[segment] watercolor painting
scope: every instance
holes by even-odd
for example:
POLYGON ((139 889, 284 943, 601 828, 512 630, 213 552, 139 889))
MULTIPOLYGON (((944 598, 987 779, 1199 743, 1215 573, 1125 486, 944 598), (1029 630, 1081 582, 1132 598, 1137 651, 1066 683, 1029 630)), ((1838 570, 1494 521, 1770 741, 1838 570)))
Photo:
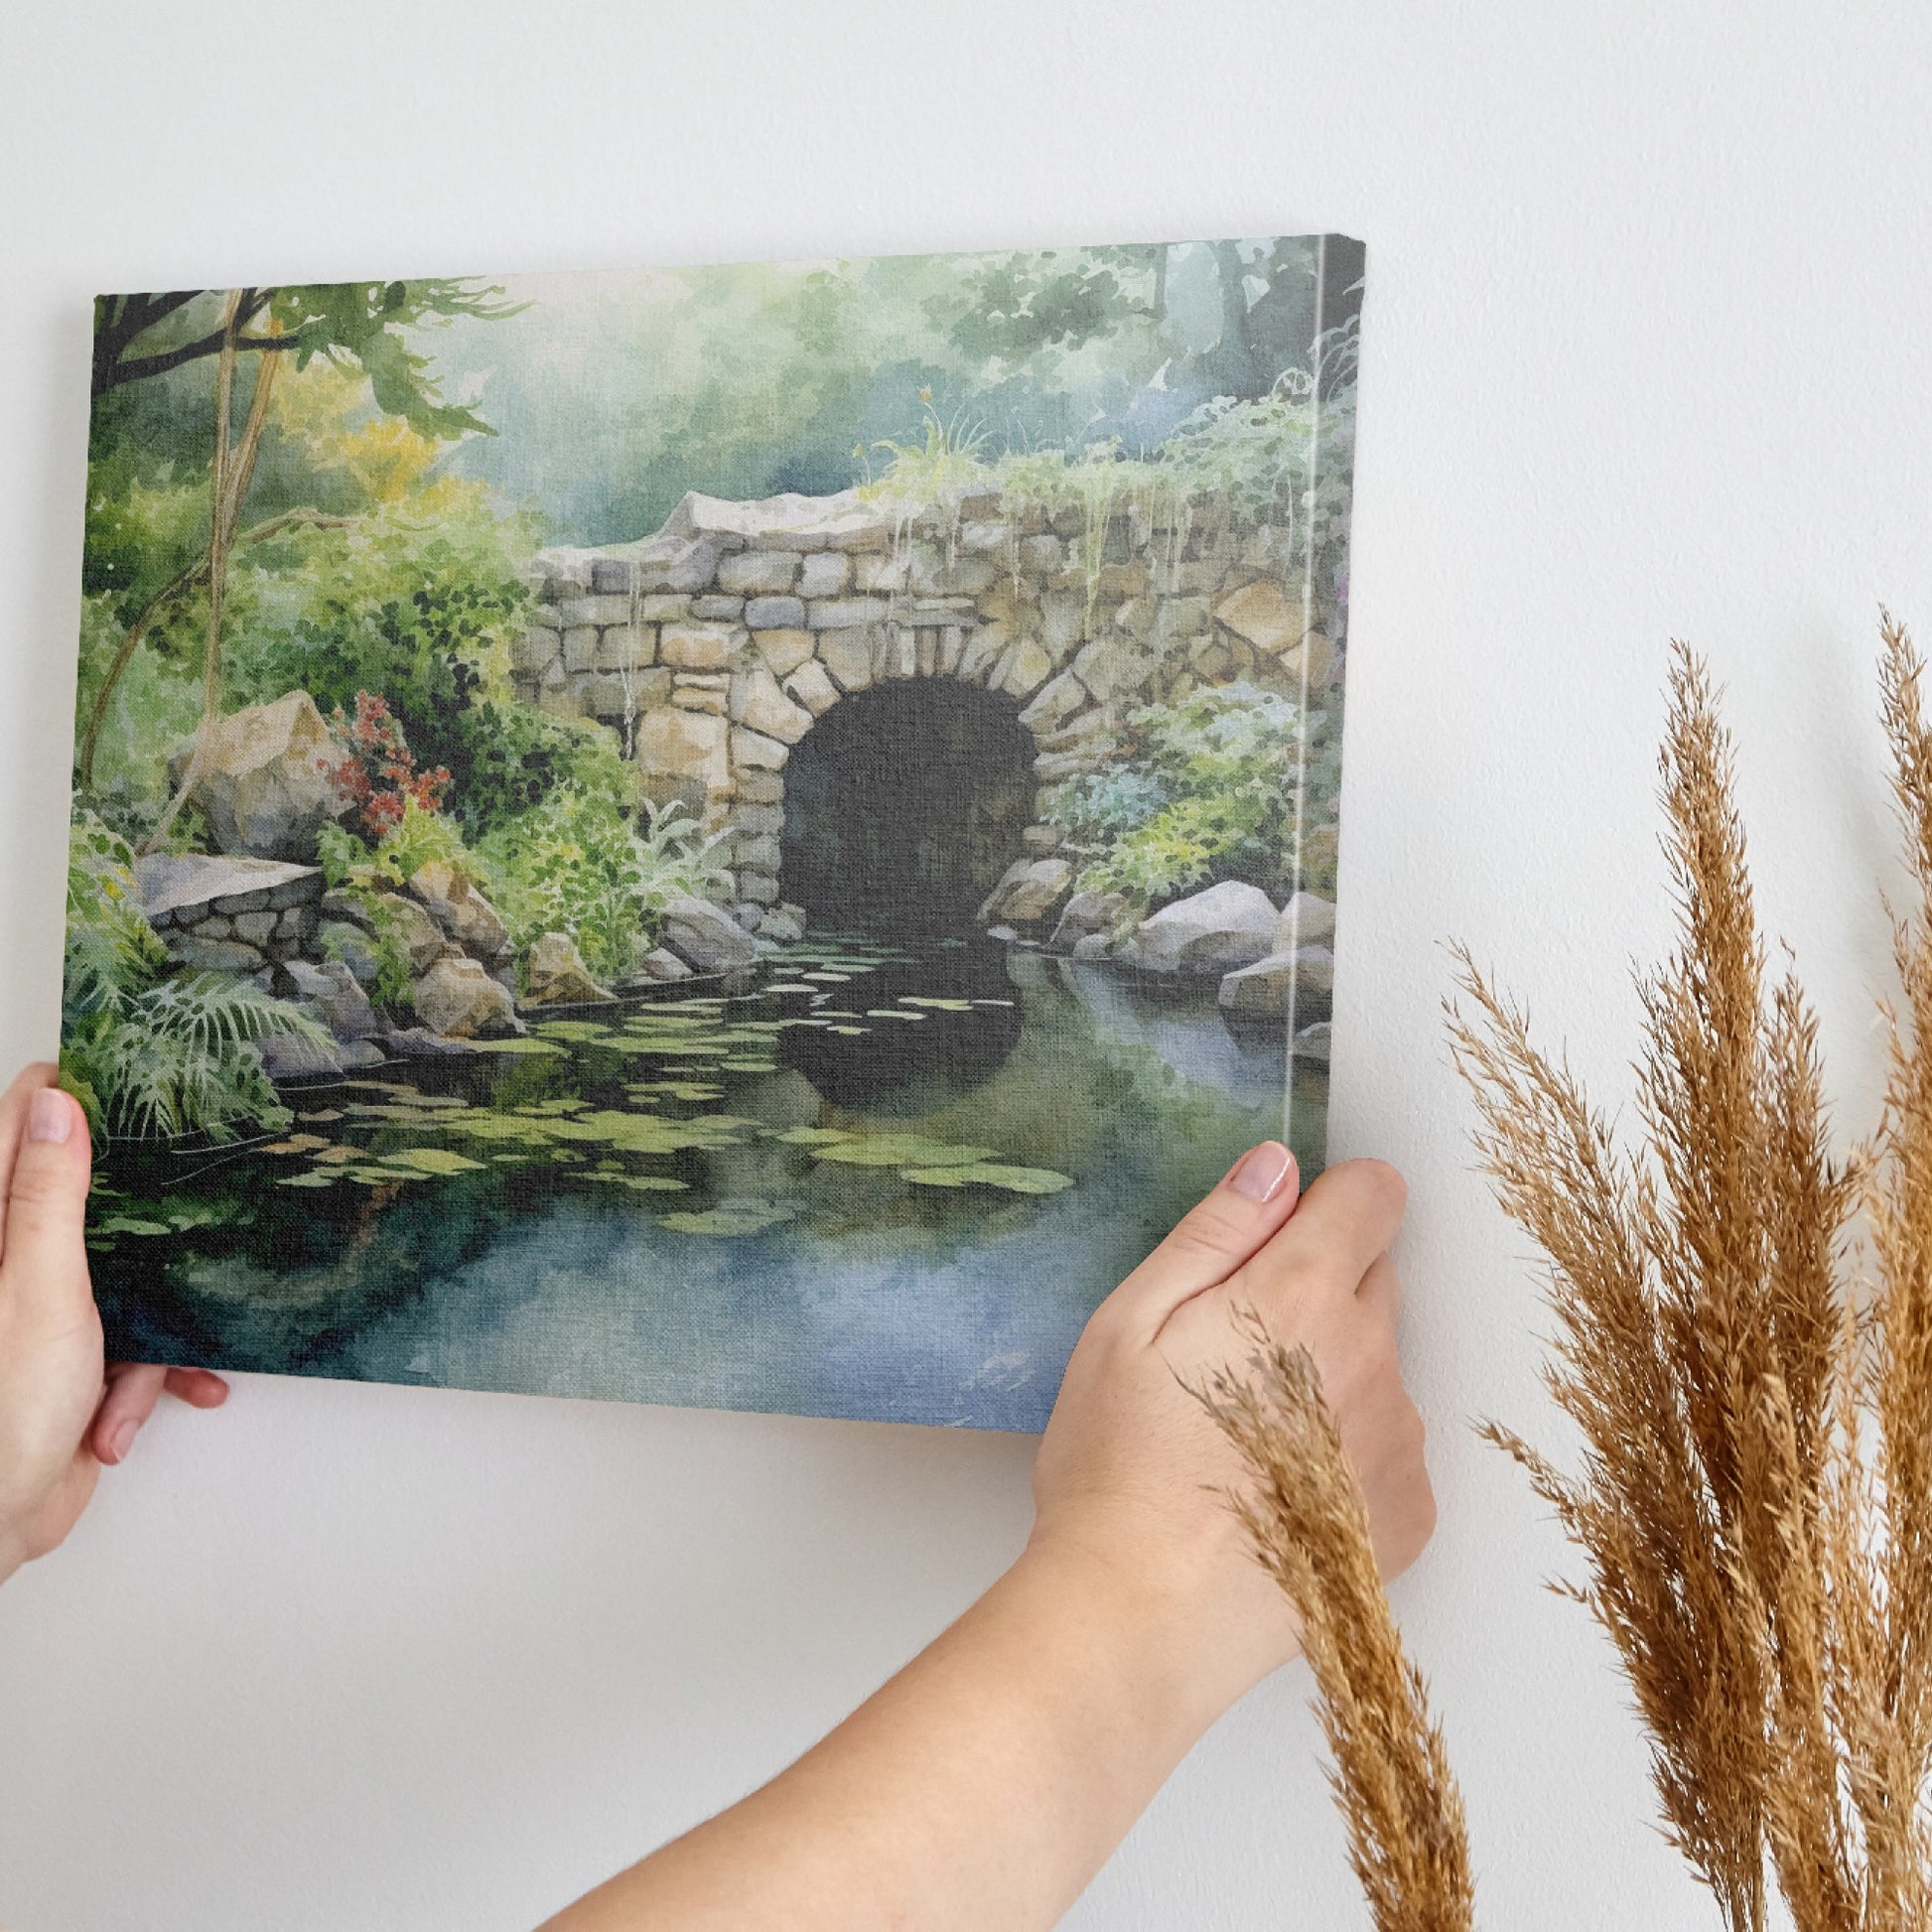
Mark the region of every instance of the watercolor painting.
POLYGON ((1331 236, 103 296, 96 305, 63 1030, 64 1080, 87 1107, 99 1148, 89 1246, 113 1355, 228 1368, 1001 1429, 1038 1429, 1090 1309, 1252 1141, 1285 1134, 1311 1174, 1322 1164, 1328 1085, 1361 244, 1331 236))

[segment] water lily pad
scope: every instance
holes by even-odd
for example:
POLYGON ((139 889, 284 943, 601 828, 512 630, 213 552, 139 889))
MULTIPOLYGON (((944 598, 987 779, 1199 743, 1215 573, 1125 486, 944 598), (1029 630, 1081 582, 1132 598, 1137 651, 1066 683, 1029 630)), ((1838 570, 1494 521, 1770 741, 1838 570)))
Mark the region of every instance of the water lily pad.
POLYGON ((563 1057, 563 1048, 552 1042, 532 1035, 469 1041, 468 1045, 475 1051, 504 1055, 542 1056, 563 1057))
POLYGON ((356 1147, 345 1145, 333 1145, 320 1150, 314 1157, 317 1164, 330 1166, 360 1162, 365 1156, 365 1151, 356 1147))
POLYGON ((906 1022, 920 1022, 926 1017, 923 1013, 906 1011, 895 1008, 869 1010, 867 1017, 875 1019, 888 1019, 906 1022))
POLYGON ((175 1231, 163 1222, 117 1214, 107 1217, 96 1225, 96 1232, 102 1234, 124 1234, 140 1236, 165 1236, 175 1231))
POLYGON ((330 1146, 329 1138, 310 1134, 297 1134, 259 1149, 264 1154, 278 1156, 290 1156, 313 1152, 330 1146))
POLYGON ((775 1073, 779 1070, 775 1062, 767 1060, 728 1059, 721 1063, 725 1070, 763 1074, 775 1073))
POLYGON ((707 1210, 684 1210, 658 1216, 658 1225, 677 1232, 728 1238, 759 1233, 794 1218, 797 1209, 788 1203, 751 1200, 727 1200, 707 1210))
POLYGON ((969 1013, 972 1009, 973 1001, 966 999, 932 996, 902 995, 902 1005, 950 1013, 969 1013))
POLYGON ((301 1111, 297 1116, 298 1121, 310 1123, 328 1123, 343 1119, 343 1110, 336 1108, 301 1111))
POLYGON ((430 1174, 445 1175, 481 1170, 483 1164, 453 1150, 437 1147, 424 1147, 403 1150, 385 1157, 390 1164, 400 1164, 430 1174))
POLYGON ((320 1169, 278 1178, 275 1184, 286 1187, 318 1188, 333 1185, 342 1176, 327 1170, 320 1169))
POLYGON ((603 1040, 611 1030, 603 1023, 578 1020, 555 1020, 539 1023, 535 1033, 547 1038, 575 1042, 587 1042, 603 1040))
POLYGON ((689 1182, 672 1176, 648 1175, 636 1175, 615 1173, 597 1172, 588 1176, 592 1181, 620 1185, 636 1192, 658 1192, 687 1190, 689 1182))
POLYGON ((1073 1177, 1051 1171, 990 1163, 967 1166, 936 1166, 902 1169, 902 1177, 913 1183, 931 1186, 957 1187, 979 1184, 1028 1195, 1044 1195, 1056 1193, 1074 1184, 1073 1177))
POLYGON ((847 1130, 841 1130, 801 1126, 777 1132, 771 1137, 782 1143, 806 1147, 834 1145, 854 1138, 847 1130))
POLYGON ((976 1165, 997 1157, 998 1150, 986 1147, 952 1144, 913 1135, 886 1135, 867 1138, 855 1138, 840 1145, 824 1147, 818 1155, 819 1160, 865 1167, 909 1167, 932 1168, 976 1165))
POLYGON ((832 1025, 829 1030, 832 1034, 844 1036, 855 1037, 864 1036, 870 1033, 871 1029, 861 1026, 832 1025))

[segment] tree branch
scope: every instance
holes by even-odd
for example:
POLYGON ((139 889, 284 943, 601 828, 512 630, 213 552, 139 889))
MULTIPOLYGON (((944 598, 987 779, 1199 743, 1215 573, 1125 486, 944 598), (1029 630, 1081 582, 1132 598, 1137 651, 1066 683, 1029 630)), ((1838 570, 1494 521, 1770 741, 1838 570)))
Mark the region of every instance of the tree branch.
MULTIPOLYGON (((217 331, 174 349, 128 360, 113 359, 104 365, 96 363, 92 394, 98 396, 126 383, 159 374, 222 350, 224 333, 217 331)), ((233 346, 238 350, 285 350, 296 346, 300 337, 294 334, 280 337, 237 337, 233 346)))

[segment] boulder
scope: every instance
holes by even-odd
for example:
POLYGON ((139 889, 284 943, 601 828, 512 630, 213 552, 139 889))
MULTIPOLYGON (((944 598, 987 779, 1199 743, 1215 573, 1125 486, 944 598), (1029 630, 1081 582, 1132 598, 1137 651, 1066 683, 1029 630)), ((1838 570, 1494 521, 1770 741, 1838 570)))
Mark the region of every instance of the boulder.
POLYGON ((608 1001, 616 996, 596 982, 573 940, 565 933, 552 931, 540 935, 531 946, 525 964, 525 1002, 532 1005, 575 1004, 608 1001))
POLYGON ((1265 958, 1273 950, 1279 913, 1267 895, 1249 884, 1224 882, 1167 905, 1141 924, 1134 937, 1133 958, 1151 971, 1225 974, 1265 958))
POLYGON ((796 908, 783 904, 763 910, 759 929, 761 936, 778 944, 795 944, 802 940, 804 933, 802 919, 797 915, 796 908))
POLYGON ((1253 964, 1228 973, 1222 979, 1217 1002, 1225 1014, 1247 1018, 1288 1019, 1292 1011, 1303 1021, 1327 1015, 1333 994, 1333 954, 1321 945, 1308 945, 1294 951, 1276 951, 1253 964))
POLYGON ((341 1076, 345 1069, 342 1048, 334 1041, 320 1041, 283 1035, 263 1039, 256 1044, 264 1072, 273 1082, 341 1076))
POLYGON ((732 776, 728 748, 730 724, 721 716, 712 716, 668 705, 644 713, 637 732, 635 756, 641 790, 659 804, 677 796, 699 806, 706 796, 729 792, 732 776))
POLYGON ((1067 901, 1048 943, 1056 950, 1070 950, 1084 937, 1109 934, 1125 915, 1128 903, 1123 895, 1082 892, 1073 895, 1067 901))
POLYGON ((692 968, 668 949, 660 947, 645 955, 637 967, 617 981, 616 990, 621 996, 649 990, 658 985, 691 977, 692 968))
POLYGON ((1291 951, 1300 946, 1330 944, 1335 930, 1336 910, 1333 902, 1303 890, 1293 896, 1279 916, 1275 946, 1277 951, 1291 951))
POLYGON ((716 972, 751 966, 759 958, 752 939, 720 906, 686 895, 672 900, 661 913, 662 943, 697 972, 716 972))
POLYGON ((1080 961, 1089 961, 1108 958, 1111 950, 1111 941, 1107 934, 1099 932, 1085 934, 1076 940, 1071 948, 1071 958, 1080 961))
POLYGON ((439 860, 420 868, 407 883, 404 892, 427 911, 444 937, 472 958, 489 967, 503 964, 509 957, 512 942, 506 925, 490 903, 459 870, 439 860))
POLYGON ((414 1005, 418 1018, 435 1033, 446 1037, 463 1038, 493 1037, 521 1033, 510 994, 472 956, 439 959, 414 985, 414 1005))
POLYGON ((422 1026, 389 1032, 378 1036, 379 1044, 397 1057, 414 1058, 452 1057, 471 1054, 479 1050, 466 1040, 445 1037, 422 1026))
MULTIPOLYGON (((249 707, 221 719, 213 728, 193 796, 206 812, 216 844, 222 853, 296 860, 313 859, 320 829, 340 816, 348 804, 331 772, 340 756, 327 723, 307 692, 295 690, 267 705, 249 707)), ((193 742, 178 750, 170 765, 176 783, 185 775, 193 742)))
POLYGON ((1063 859, 1050 858, 1019 862, 1010 868, 978 911, 978 922, 996 921, 1018 925, 1038 923, 1054 912, 1071 892, 1074 873, 1072 865, 1063 859))
POLYGON ((284 969, 297 997, 310 1005, 338 1042, 351 1042, 371 1038, 379 1031, 375 1013, 348 963, 335 960, 321 966, 299 959, 289 961, 284 969))
POLYGON ((1321 1065, 1324 1069, 1330 1064, 1331 1022, 1323 1021, 1297 1032, 1293 1046, 1293 1055, 1296 1061, 1321 1065))
POLYGON ((368 930, 360 924, 330 919, 319 926, 316 936, 317 943, 325 958, 342 962, 361 987, 372 986, 380 975, 381 963, 368 930))

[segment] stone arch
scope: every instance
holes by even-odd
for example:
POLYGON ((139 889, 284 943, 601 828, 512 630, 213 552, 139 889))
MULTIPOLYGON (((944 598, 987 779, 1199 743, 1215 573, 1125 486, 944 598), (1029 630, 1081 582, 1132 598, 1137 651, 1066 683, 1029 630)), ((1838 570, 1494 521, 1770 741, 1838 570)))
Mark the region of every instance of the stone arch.
POLYGON ((963 930, 1022 854, 1035 809, 1036 745, 1012 698, 957 678, 883 679, 830 705, 793 747, 783 772, 776 874, 783 901, 804 906, 815 924, 963 930))

